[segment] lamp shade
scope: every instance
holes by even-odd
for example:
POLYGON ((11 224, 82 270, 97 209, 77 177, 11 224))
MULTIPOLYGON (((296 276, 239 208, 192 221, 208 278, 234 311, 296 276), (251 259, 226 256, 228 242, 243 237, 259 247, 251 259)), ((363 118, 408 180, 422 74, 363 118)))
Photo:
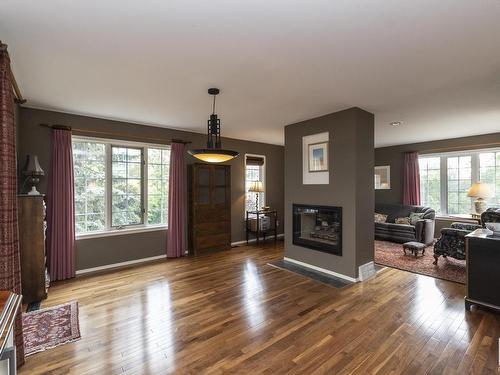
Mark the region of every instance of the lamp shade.
POLYGON ((467 194, 468 197, 480 198, 484 199, 489 198, 493 196, 491 191, 489 187, 485 184, 480 182, 476 182, 478 183, 473 184, 469 190, 467 194))
POLYGON ((253 181, 250 186, 248 191, 251 192, 259 193, 264 191, 263 189, 263 185, 261 181, 253 181))
POLYGON ((36 155, 28 155, 27 158, 25 166, 23 171, 24 175, 34 175, 43 176, 44 172, 39 163, 38 158, 36 155))

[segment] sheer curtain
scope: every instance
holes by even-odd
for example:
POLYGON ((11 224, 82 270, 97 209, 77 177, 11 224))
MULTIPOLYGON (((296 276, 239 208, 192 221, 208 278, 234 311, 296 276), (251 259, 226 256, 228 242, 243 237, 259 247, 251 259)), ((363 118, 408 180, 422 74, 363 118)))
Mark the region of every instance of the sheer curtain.
POLYGON ((403 204, 408 205, 420 205, 420 176, 419 169, 418 152, 409 152, 404 154, 404 175, 403 198, 403 204))
POLYGON ((47 203, 47 237, 49 261, 49 272, 51 280, 64 280, 75 276, 75 233, 74 210, 74 186, 73 163, 71 130, 54 129, 52 139, 52 158, 47 203))
POLYGON ((185 153, 185 145, 182 143, 173 143, 171 147, 169 178, 169 193, 168 216, 167 249, 167 258, 180 257, 184 255, 187 249, 186 232, 186 215, 187 207, 186 176, 185 153))
MULTIPOLYGON (((12 291, 17 294, 21 294, 20 258, 18 235, 17 206, 17 173, 16 150, 16 133, 14 115, 14 100, 10 75, 10 60, 5 45, 0 44, 0 65, 0 192, 0 289, 12 291)), ((21 366, 24 362, 24 347, 22 329, 22 313, 20 308, 15 323, 15 339, 17 359, 17 365, 21 366)))

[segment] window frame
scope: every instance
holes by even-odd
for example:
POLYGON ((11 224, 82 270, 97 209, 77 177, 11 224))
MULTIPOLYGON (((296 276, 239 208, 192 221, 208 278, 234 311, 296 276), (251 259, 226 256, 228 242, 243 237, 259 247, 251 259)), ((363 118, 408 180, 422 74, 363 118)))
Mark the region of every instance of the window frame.
POLYGON ((260 181, 262 182, 264 192, 259 194, 263 194, 263 198, 259 197, 259 200, 262 199, 262 202, 258 202, 261 204, 261 208, 266 205, 267 196, 266 175, 267 163, 266 156, 259 154, 245 153, 243 161, 244 167, 244 176, 245 194, 245 198, 244 217, 246 217, 247 208, 246 203, 248 191, 246 175, 247 165, 246 160, 247 162, 247 157, 254 157, 263 158, 264 162, 262 166, 260 166, 261 170, 260 173, 261 177, 260 181))
MULTIPOLYGON (((455 217, 458 215, 465 215, 463 214, 448 214, 448 158, 470 156, 471 158, 471 184, 473 184, 480 181, 480 166, 479 155, 483 153, 495 153, 500 152, 500 148, 496 147, 491 148, 487 148, 437 153, 421 153, 418 158, 440 157, 440 211, 438 217, 455 217)), ((472 214, 473 204, 473 198, 471 198, 471 212, 467 214, 472 214)))
POLYGON ((103 230, 75 234, 76 239, 86 239, 136 233, 164 230, 168 230, 168 222, 164 224, 148 224, 148 148, 171 150, 171 145, 121 140, 86 136, 72 135, 72 142, 76 141, 98 143, 105 145, 105 184, 106 188, 105 197, 105 229, 103 230), (132 148, 141 149, 142 158, 141 167, 141 194, 142 216, 142 223, 119 226, 112 226, 112 147, 132 148))

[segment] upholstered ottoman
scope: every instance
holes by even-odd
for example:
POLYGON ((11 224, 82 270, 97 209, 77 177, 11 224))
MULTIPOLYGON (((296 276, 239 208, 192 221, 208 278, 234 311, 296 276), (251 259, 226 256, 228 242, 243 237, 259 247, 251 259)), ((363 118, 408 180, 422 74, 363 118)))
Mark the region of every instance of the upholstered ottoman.
POLYGON ((403 250, 406 256, 407 254, 407 250, 409 250, 416 258, 418 255, 419 250, 424 256, 425 252, 426 245, 422 243, 414 241, 410 241, 403 244, 403 250))

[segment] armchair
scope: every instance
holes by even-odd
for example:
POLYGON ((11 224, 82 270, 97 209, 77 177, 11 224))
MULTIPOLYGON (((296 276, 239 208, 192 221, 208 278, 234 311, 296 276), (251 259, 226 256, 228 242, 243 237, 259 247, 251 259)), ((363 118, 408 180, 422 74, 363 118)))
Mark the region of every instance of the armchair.
POLYGON ((443 256, 445 258, 448 256, 461 260, 465 260, 465 236, 475 230, 484 227, 486 222, 500 222, 500 209, 490 208, 481 214, 481 221, 482 225, 462 223, 452 223, 450 228, 445 228, 441 230, 441 236, 434 245, 434 257, 435 261, 433 262, 436 266, 439 256, 443 256))

